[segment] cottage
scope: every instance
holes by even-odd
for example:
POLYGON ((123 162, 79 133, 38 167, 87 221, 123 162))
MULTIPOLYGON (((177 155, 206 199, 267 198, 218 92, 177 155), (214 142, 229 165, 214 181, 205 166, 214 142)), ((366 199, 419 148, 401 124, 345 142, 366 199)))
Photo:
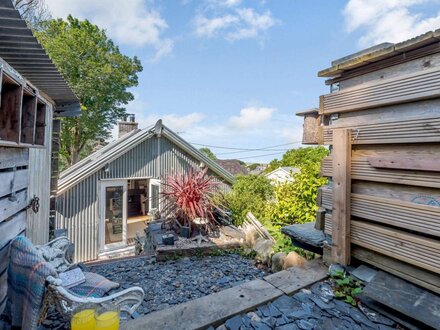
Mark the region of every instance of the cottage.
POLYGON ((160 187, 160 180, 170 173, 187 171, 191 168, 209 167, 209 174, 215 177, 222 189, 226 191, 234 179, 233 175, 206 156, 168 128, 159 120, 155 126, 142 130, 138 129, 133 117, 128 121, 119 122, 119 139, 102 148, 60 174, 56 204, 56 228, 66 229, 69 237, 75 245, 75 261, 85 261, 133 253, 135 232, 144 230, 146 222, 152 219, 156 211, 160 211, 162 206, 159 199, 160 187))
POLYGON ((266 174, 265 177, 270 180, 273 184, 280 184, 288 182, 293 182, 294 180, 294 174, 299 172, 301 170, 300 169, 292 167, 280 167, 266 174))
POLYGON ((31 239, 34 244, 43 244, 48 241, 50 228, 50 205, 51 187, 56 186, 59 124, 60 117, 78 115, 80 111, 79 101, 34 36, 10 1, 0 1, 0 78, 1 82, 0 95, 0 176, 0 247, 0 315, 3 310, 6 302, 9 243, 16 236, 25 235, 31 239))
POLYGON ((330 86, 330 93, 320 97, 320 104, 318 112, 299 113, 303 116, 319 116, 319 121, 311 121, 307 123, 321 126, 310 129, 314 133, 304 137, 321 135, 313 139, 331 147, 331 156, 324 159, 321 170, 323 175, 329 178, 329 184, 320 189, 318 200, 320 208, 317 218, 325 217, 325 232, 332 236, 331 252, 325 248, 324 252, 334 262, 348 264, 355 258, 380 268, 440 294, 440 88, 440 29, 397 44, 386 43, 334 61, 329 68, 319 72, 318 76, 330 78, 325 82, 330 86))

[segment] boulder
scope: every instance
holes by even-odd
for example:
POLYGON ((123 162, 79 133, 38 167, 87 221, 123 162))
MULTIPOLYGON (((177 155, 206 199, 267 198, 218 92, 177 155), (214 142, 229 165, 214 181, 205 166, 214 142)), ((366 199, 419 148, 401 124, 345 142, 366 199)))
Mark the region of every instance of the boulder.
POLYGON ((267 240, 261 237, 257 239, 253 248, 257 255, 256 257, 262 262, 266 264, 269 264, 271 260, 271 256, 273 252, 273 248, 274 242, 270 240, 267 240))
POLYGON ((283 269, 286 269, 297 266, 302 266, 304 265, 306 261, 305 258, 304 258, 297 253, 292 251, 285 257, 283 265, 283 269))
POLYGON ((286 253, 282 252, 278 252, 273 255, 272 258, 271 268, 273 272, 277 272, 282 270, 283 269, 284 261, 287 255, 286 253))

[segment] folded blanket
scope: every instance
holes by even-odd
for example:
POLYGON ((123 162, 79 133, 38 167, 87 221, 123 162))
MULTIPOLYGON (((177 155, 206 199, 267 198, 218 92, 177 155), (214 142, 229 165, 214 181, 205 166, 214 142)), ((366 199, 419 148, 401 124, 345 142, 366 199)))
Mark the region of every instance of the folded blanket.
POLYGON ((118 283, 111 281, 100 275, 95 273, 88 272, 84 272, 85 282, 77 285, 69 289, 73 293, 82 297, 91 297, 98 298, 102 297, 111 290, 119 287, 118 283))
POLYGON ((39 317, 39 314, 46 289, 45 284, 47 276, 57 277, 57 273, 53 266, 46 262, 38 252, 33 244, 25 236, 19 236, 12 241, 10 247, 10 258, 8 270, 8 309, 13 327, 20 327, 24 330, 36 329, 39 317))

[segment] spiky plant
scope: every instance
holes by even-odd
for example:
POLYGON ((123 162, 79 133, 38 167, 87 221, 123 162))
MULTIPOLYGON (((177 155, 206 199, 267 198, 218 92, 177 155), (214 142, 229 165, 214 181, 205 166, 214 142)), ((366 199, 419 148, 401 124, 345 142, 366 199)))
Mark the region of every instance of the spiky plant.
POLYGON ((208 220, 211 224, 215 224, 215 218, 213 214, 213 210, 220 210, 211 200, 217 188, 217 183, 213 181, 212 177, 207 175, 208 169, 198 170, 192 168, 186 173, 181 172, 167 176, 163 183, 162 195, 165 200, 165 208, 164 210, 167 215, 173 215, 180 220, 182 220, 185 224, 190 226, 193 220, 197 218, 203 218, 208 220))

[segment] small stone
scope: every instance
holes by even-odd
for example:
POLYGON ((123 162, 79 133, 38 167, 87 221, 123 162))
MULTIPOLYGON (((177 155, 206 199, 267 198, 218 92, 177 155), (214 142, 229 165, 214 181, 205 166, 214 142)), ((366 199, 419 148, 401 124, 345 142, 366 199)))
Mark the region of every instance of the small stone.
POLYGON ((307 330, 311 330, 313 329, 315 324, 309 321, 303 319, 296 322, 296 323, 300 329, 307 330))
POLYGON ((283 267, 283 269, 287 269, 293 267, 300 267, 304 265, 306 261, 305 258, 304 258, 297 253, 292 251, 284 258, 283 267))
POLYGON ((282 270, 283 269, 284 261, 287 255, 285 252, 279 252, 272 255, 271 262, 271 269, 273 272, 277 272, 282 270))
POLYGON ((342 265, 336 264, 331 264, 329 268, 329 275, 332 277, 338 276, 342 274, 345 274, 345 269, 342 265))
POLYGON ((385 317, 360 303, 358 305, 359 308, 362 312, 370 321, 388 326, 394 326, 395 322, 392 320, 385 317))
POLYGON ((324 309, 328 309, 333 308, 336 306, 333 302, 329 302, 329 303, 323 301, 320 297, 313 295, 310 298, 319 308, 324 309))
POLYGON ((286 295, 283 295, 272 302, 272 305, 276 307, 279 311, 285 314, 287 314, 295 309, 297 309, 301 307, 301 305, 299 301, 290 297, 286 295))
POLYGON ((227 320, 225 324, 226 328, 229 330, 239 330, 242 324, 242 319, 241 317, 237 315, 232 318, 227 320))

